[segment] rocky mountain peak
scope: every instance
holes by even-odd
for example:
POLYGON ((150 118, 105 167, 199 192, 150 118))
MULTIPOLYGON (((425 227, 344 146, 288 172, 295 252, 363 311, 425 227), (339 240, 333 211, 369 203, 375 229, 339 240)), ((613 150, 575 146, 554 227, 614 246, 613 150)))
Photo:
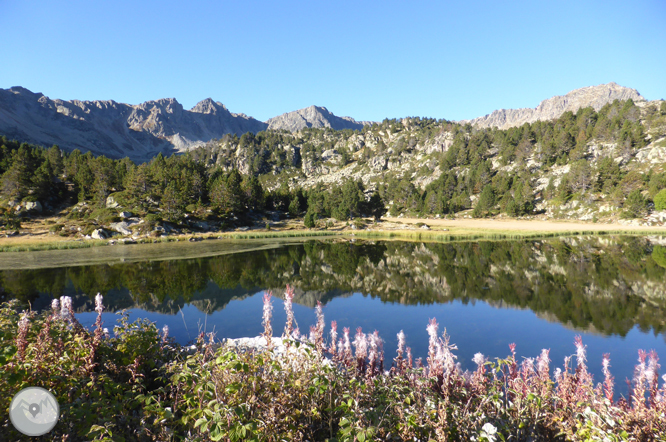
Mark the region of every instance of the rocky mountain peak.
POLYGON ((223 104, 219 102, 215 102, 212 98, 206 98, 195 105, 190 111, 195 113, 208 114, 217 114, 221 110, 228 113, 227 108, 223 104))
POLYGON ((646 101, 635 89, 627 88, 612 82, 611 83, 577 89, 562 96, 557 96, 544 100, 535 108, 508 109, 499 109, 485 116, 469 120, 464 120, 460 123, 469 123, 478 127, 497 127, 502 130, 511 127, 520 126, 525 123, 532 123, 538 120, 545 121, 557 118, 567 111, 576 112, 579 108, 592 107, 597 111, 605 105, 614 101, 631 99, 635 101, 646 101))
POLYGON ((270 119, 265 122, 268 124, 268 129, 284 129, 294 132, 306 128, 316 128, 329 127, 337 130, 348 129, 357 130, 362 128, 364 125, 349 117, 337 117, 326 108, 319 106, 312 105, 296 111, 286 113, 270 119))

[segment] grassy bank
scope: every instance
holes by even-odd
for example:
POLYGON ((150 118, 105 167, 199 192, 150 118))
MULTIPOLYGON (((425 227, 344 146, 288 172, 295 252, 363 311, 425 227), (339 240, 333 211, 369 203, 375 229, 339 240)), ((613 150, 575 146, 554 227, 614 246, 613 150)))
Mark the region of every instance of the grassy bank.
MULTIPOLYGON (((147 237, 136 239, 137 244, 224 239, 242 240, 251 239, 330 237, 343 235, 371 239, 396 239, 412 241, 438 241, 443 242, 481 240, 512 240, 549 238, 563 236, 618 235, 666 235, 666 228, 615 228, 611 225, 607 230, 598 224, 591 228, 584 228, 585 225, 575 224, 568 228, 559 225, 551 230, 545 229, 540 225, 533 228, 506 228, 507 224, 499 221, 493 228, 463 227, 452 227, 445 229, 440 226, 436 226, 429 230, 416 227, 412 229, 394 228, 391 223, 371 225, 369 229, 349 229, 342 223, 337 223, 332 229, 324 230, 305 229, 299 221, 295 221, 287 228, 276 228, 272 230, 256 229, 240 231, 170 235, 157 238, 147 237)), ((32 236, 8 238, 5 244, 0 239, 0 252, 16 252, 88 248, 108 245, 110 240, 70 239, 55 240, 49 237, 36 238, 32 236)), ((122 240, 116 240, 115 245, 123 245, 122 240)))
MULTIPOLYGON (((293 294, 288 287, 284 297, 287 317, 282 339, 272 338, 272 297, 264 296, 264 336, 251 347, 222 346, 211 336, 200 334, 194 347, 183 348, 169 339, 167 329, 160 331, 151 323, 142 319, 131 324, 124 315, 110 335, 101 323, 103 297, 96 297, 98 319, 92 330, 86 330, 76 321, 67 296, 53 303, 52 310, 39 315, 32 312, 21 312, 16 302, 0 305, 0 400, 6 412, 13 394, 28 386, 40 386, 53 392, 60 404, 61 417, 49 437, 60 440, 219 441, 315 441, 386 441, 613 440, 666 440, 666 385, 660 385, 658 355, 641 351, 627 399, 614 397, 614 379, 610 371, 610 356, 603 356, 604 379, 597 385, 587 370, 585 345, 578 337, 572 347, 575 355, 561 368, 551 369, 547 349, 534 358, 517 361, 513 343, 507 357, 490 361, 481 354, 475 355, 476 371, 463 373, 456 364, 456 348, 444 333, 440 335, 434 318, 428 325, 429 351, 427 362, 413 361, 401 331, 396 359, 385 362, 380 336, 357 330, 353 340, 347 328, 339 333, 334 321, 327 333, 321 308, 316 308, 317 322, 310 339, 294 339, 292 302, 293 294)), ((3 435, 13 440, 31 440, 14 431, 5 412, 3 435)))
POLYGON ((637 230, 582 230, 560 231, 542 231, 486 229, 453 229, 447 231, 435 230, 397 230, 393 231, 385 230, 364 230, 346 231, 345 233, 352 233, 356 237, 372 239, 399 239, 411 241, 432 241, 445 242, 479 240, 507 240, 540 239, 569 236, 586 236, 619 235, 644 236, 653 235, 666 235, 666 228, 662 231, 635 229, 637 230))

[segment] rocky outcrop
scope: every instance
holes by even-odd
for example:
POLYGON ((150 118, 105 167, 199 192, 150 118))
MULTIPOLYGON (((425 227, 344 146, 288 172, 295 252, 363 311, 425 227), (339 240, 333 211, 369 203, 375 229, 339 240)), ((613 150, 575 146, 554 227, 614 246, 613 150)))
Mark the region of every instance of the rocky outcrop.
POLYGON ((76 149, 87 151, 113 158, 121 158, 127 156, 136 161, 146 161, 161 152, 166 155, 182 152, 229 133, 240 135, 248 131, 255 132, 266 129, 266 124, 246 115, 230 113, 225 106, 210 99, 204 100, 188 111, 174 99, 163 99, 132 105, 108 101, 53 100, 40 93, 34 93, 22 87, 14 87, 9 89, 0 89, 0 134, 12 139, 48 146, 55 144, 68 151, 76 149))
POLYGON ((615 100, 624 100, 631 99, 635 101, 646 101, 635 89, 627 88, 612 82, 607 84, 581 88, 570 92, 562 96, 556 96, 541 102, 536 108, 508 109, 495 110, 491 114, 470 120, 464 120, 460 123, 469 123, 480 128, 495 127, 502 129, 523 125, 525 123, 532 123, 539 120, 544 121, 555 119, 567 111, 576 112, 579 108, 592 107, 597 111, 607 103, 611 103, 615 100))
POLYGON ((310 107, 291 112, 272 118, 267 121, 268 129, 278 130, 285 129, 289 131, 297 131, 306 128, 318 128, 329 127, 338 130, 347 129, 358 130, 362 129, 364 124, 355 120, 350 117, 338 117, 331 113, 325 107, 311 106, 310 107))

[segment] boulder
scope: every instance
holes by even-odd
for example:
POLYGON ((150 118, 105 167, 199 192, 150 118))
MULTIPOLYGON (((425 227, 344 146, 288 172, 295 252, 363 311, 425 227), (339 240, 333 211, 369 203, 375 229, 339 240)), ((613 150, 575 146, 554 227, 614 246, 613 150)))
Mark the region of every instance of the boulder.
POLYGON ((91 235, 92 239, 106 239, 110 236, 109 235, 107 231, 101 228, 94 230, 91 235))
POLYGON ((127 222, 123 221, 122 222, 112 223, 109 225, 110 229, 111 229, 124 235, 128 235, 132 233, 132 232, 129 228, 130 225, 127 222))
POLYGON ((133 216, 132 212, 122 211, 117 215, 121 218, 129 218, 133 216))
POLYGON ((43 209, 41 204, 38 200, 34 202, 25 202, 24 205, 26 211, 29 211, 42 212, 43 209))
POLYGON ((120 204, 115 200, 113 196, 112 197, 111 195, 107 197, 106 202, 106 208, 116 208, 120 207, 120 204))

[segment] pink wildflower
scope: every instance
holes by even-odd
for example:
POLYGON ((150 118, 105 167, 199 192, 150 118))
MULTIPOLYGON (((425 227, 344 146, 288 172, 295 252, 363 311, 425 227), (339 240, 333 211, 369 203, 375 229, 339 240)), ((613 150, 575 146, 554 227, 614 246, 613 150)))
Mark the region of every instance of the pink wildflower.
POLYGON ((293 305, 294 292, 293 288, 288 285, 287 284, 285 293, 284 306, 286 314, 286 321, 284 333, 285 337, 291 337, 295 320, 294 318, 293 305))
POLYGON ((97 313, 101 315, 104 309, 103 303, 103 295, 102 297, 101 293, 98 293, 95 298, 95 306, 96 304, 95 310, 97 313))
POLYGON ((611 404, 613 403, 614 385, 614 378, 611 374, 609 369, 610 365, 610 356, 608 353, 604 353, 602 361, 602 371, 604 375, 605 379, 603 383, 603 390, 605 397, 609 400, 611 404))
POLYGON ((317 318, 317 323, 315 328, 315 332, 314 341, 316 347, 320 352, 324 352, 324 344, 323 339, 325 324, 323 310, 321 302, 317 300, 317 305, 315 309, 315 313, 317 318))
POLYGON ((163 329, 162 330, 162 342, 167 344, 169 332, 169 328, 168 325, 164 325, 163 329))
POLYGON ((16 339, 17 352, 19 360, 23 361, 28 344, 27 336, 29 329, 29 313, 24 311, 18 323, 18 331, 16 339))
POLYGON ((344 356, 344 360, 345 360, 347 365, 352 365, 352 354, 350 338, 349 334, 350 330, 348 327, 344 327, 343 330, 344 341, 342 345, 343 349, 344 356))
POLYGON ((262 324, 264 327, 264 334, 269 350, 272 346, 271 338, 272 336, 272 328, 271 324, 272 314, 272 304, 271 299, 272 295, 271 291, 265 291, 263 298, 263 319, 262 324))
POLYGON ((59 300, 57 299, 53 299, 51 303, 51 306, 53 315, 57 315, 60 307, 59 304, 59 300))
POLYGON ((338 336, 337 331, 337 322, 335 321, 331 321, 331 329, 330 333, 331 339, 331 347, 330 345, 329 351, 333 356, 335 359, 337 350, 336 346, 337 336, 338 336))
POLYGON ((73 314, 72 301, 71 297, 67 296, 63 296, 60 298, 61 312, 61 318, 66 321, 71 321, 73 318, 73 314))
POLYGON ((355 338, 352 344, 354 345, 355 349, 355 356, 357 364, 357 370, 362 373, 365 365, 365 359, 368 354, 368 343, 366 337, 366 335, 362 332, 362 328, 358 326, 355 338))

